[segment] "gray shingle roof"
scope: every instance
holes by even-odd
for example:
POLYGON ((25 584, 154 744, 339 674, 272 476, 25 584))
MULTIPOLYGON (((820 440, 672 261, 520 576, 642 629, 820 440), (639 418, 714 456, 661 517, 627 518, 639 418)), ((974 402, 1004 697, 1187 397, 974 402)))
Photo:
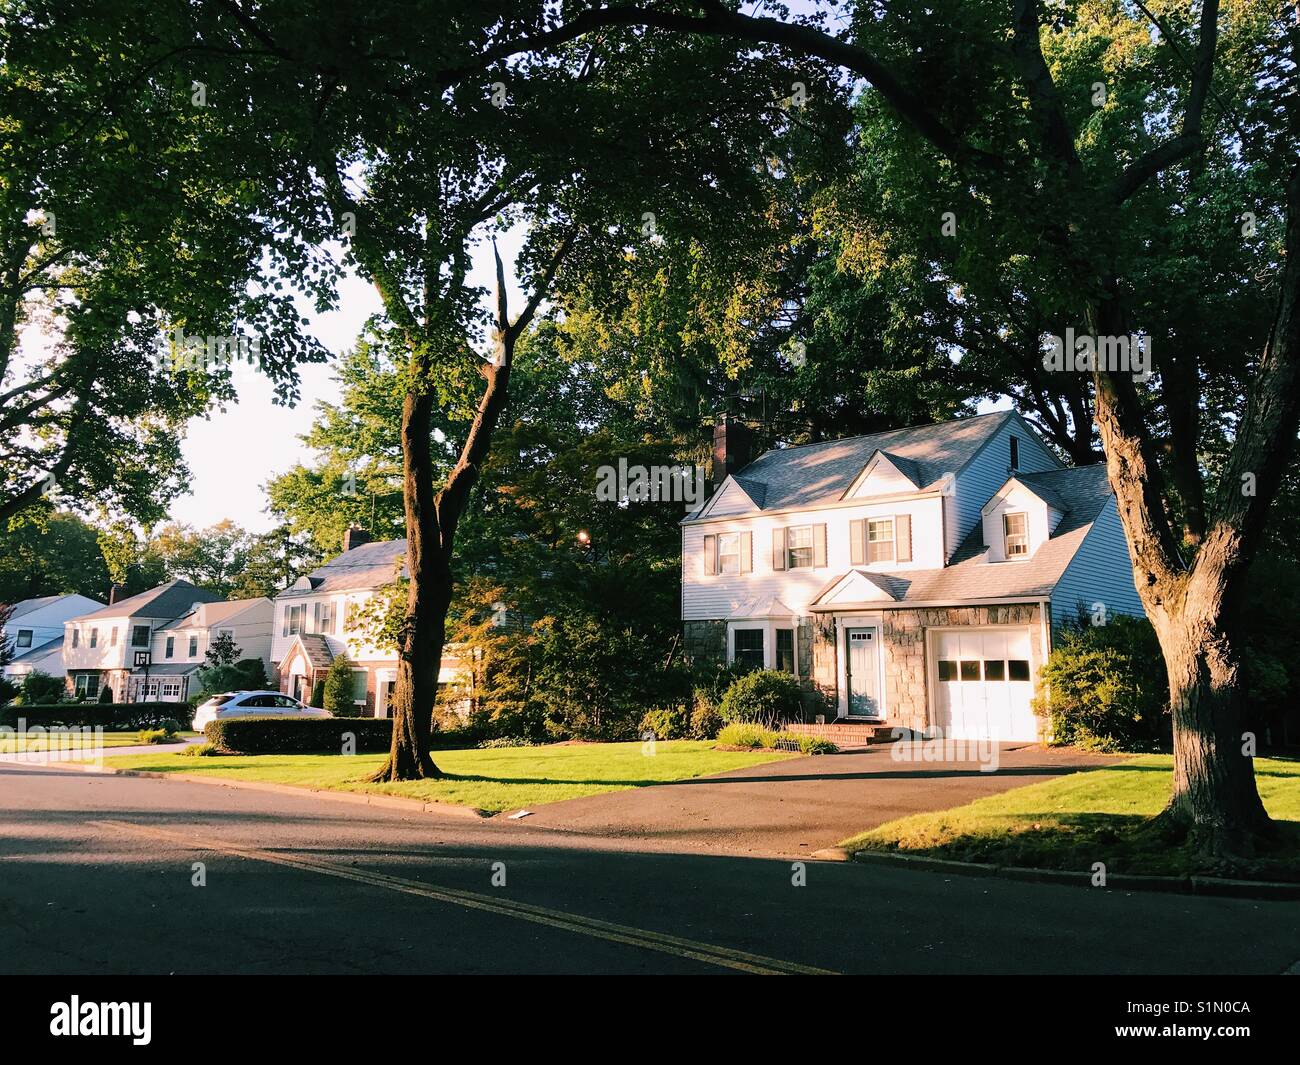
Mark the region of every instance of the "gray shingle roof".
POLYGON ((39 660, 47 658, 53 655, 61 656, 64 637, 60 636, 55 639, 41 644, 34 648, 14 657, 10 664, 27 663, 33 663, 39 660))
POLYGON ((333 661, 335 656, 325 636, 320 634, 299 634, 295 637, 301 645, 313 669, 320 669, 328 667, 333 661))
POLYGON ((340 554, 306 576, 312 587, 303 589, 291 588, 278 594, 277 599, 291 598, 326 592, 370 590, 392 583, 396 575, 395 561, 403 559, 402 576, 408 575, 405 565, 406 539, 400 539, 362 545, 340 554))
POLYGON ((52 595, 19 601, 13 605, 9 620, 12 621, 59 600, 63 596, 57 595, 52 595))
POLYGON ((173 619, 187 613, 196 602, 222 602, 222 597, 183 580, 177 579, 77 618, 80 621, 103 618, 138 617, 173 619))
POLYGON ((756 485, 762 485, 760 510, 800 508, 838 501, 877 450, 884 452, 919 489, 937 489, 946 473, 955 473, 968 463, 1014 413, 1003 411, 940 423, 769 451, 739 471, 735 478, 753 499, 756 485))
MULTIPOLYGON (((973 599, 1007 599, 1050 595, 1096 519, 1112 495, 1104 463, 1090 466, 1022 476, 1020 480, 1036 479, 1059 500, 1064 514, 1050 537, 1029 560, 989 563, 981 526, 978 522, 960 545, 947 568, 869 575, 899 602, 949 602, 973 599)), ((840 580, 842 574, 824 587, 823 593, 840 580)))

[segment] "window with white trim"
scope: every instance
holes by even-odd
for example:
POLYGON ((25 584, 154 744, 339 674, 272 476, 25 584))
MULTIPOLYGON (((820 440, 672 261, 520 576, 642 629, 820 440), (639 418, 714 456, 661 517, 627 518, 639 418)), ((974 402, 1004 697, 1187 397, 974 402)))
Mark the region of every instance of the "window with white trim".
POLYGON ((718 535, 717 543, 718 561, 718 572, 723 574, 742 572, 742 533, 724 533, 718 535))
POLYGON ((735 628, 733 632, 733 662, 739 664, 748 670, 764 669, 764 630, 760 628, 735 628))
POLYGON ((169 681, 164 683, 162 687, 162 698, 165 700, 172 700, 179 699, 181 694, 181 686, 180 682, 169 681))
POLYGON ((1015 558, 1024 558, 1028 556, 1027 514, 1023 512, 1003 513, 1005 555, 1008 559, 1015 558))
POLYGON ((32 644, 33 630, 27 629, 21 629, 17 631, 16 642, 16 646, 20 648, 30 648, 32 644))
POLYGON ((895 524, 892 518, 869 519, 867 523, 867 563, 894 561, 896 552, 895 524))
POLYGON ((188 648, 187 657, 192 659, 198 654, 198 639, 197 635, 190 635, 188 639, 188 648))
POLYGON ((146 625, 135 625, 132 628, 131 647, 137 647, 148 648, 150 641, 150 626, 146 625))
POLYGON ((774 666, 776 670, 793 674, 797 674, 794 631, 792 628, 776 628, 775 633, 775 644, 774 648, 775 656, 774 666))
POLYGON ((786 531, 787 569, 814 568, 814 554, 813 525, 789 527, 786 531))

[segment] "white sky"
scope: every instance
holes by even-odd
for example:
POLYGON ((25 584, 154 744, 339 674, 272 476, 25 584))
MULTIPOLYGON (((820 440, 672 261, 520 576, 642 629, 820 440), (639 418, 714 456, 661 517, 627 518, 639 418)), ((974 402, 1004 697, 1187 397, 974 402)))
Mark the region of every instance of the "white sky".
MULTIPOLYGON (((233 376, 240 402, 191 421, 182 448, 191 475, 191 491, 175 500, 169 512, 172 519, 202 528, 227 517, 250 531, 263 532, 275 523, 266 510, 265 482, 300 461, 311 461, 311 452, 298 438, 315 419, 317 401, 338 401, 339 391, 332 362, 301 366, 301 399, 293 408, 275 404, 273 386, 252 367, 239 362, 233 376)), ((381 309, 378 297, 372 287, 353 276, 346 279, 341 289, 340 310, 321 316, 304 307, 313 334, 337 357, 352 347, 366 319, 381 309)), ((498 240, 506 271, 512 316, 522 308, 522 297, 511 266, 523 241, 523 229, 515 228, 498 240)), ((484 241, 475 250, 469 282, 492 291, 494 286, 491 245, 484 241)))

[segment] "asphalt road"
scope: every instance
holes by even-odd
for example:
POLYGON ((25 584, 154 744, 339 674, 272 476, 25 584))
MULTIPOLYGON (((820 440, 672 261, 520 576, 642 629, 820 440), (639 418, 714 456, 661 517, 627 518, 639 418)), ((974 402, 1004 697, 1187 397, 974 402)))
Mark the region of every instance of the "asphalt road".
POLYGON ((172 781, 87 775, 56 767, 0 767, 0 973, 790 973, 812 969, 864 973, 1281 973, 1300 960, 1300 908, 1293 904, 1079 889, 809 861, 800 887, 791 860, 638 851, 635 839, 581 837, 499 819, 472 821, 341 804, 309 795, 286 796, 172 781))

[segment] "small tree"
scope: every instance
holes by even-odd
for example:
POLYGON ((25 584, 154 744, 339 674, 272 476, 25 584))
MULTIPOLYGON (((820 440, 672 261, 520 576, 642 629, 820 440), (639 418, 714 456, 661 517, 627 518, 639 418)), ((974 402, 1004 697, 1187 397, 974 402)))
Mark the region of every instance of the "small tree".
POLYGON ((336 717, 350 717, 359 716, 359 710, 354 700, 354 677, 352 660, 345 654, 339 654, 331 664, 324 680, 323 708, 336 717))
POLYGON ((242 652, 240 647, 235 644, 231 633, 224 631, 211 641, 205 655, 205 661, 208 667, 227 666, 232 665, 238 661, 242 652))
POLYGON ((21 705, 49 704, 58 702, 64 693, 64 683, 62 679, 53 677, 40 671, 34 671, 23 678, 20 690, 21 705))
POLYGON ((264 662, 259 658, 241 660, 232 664, 211 665, 200 669, 199 676, 202 694, 215 694, 232 691, 265 689, 268 683, 264 662))

